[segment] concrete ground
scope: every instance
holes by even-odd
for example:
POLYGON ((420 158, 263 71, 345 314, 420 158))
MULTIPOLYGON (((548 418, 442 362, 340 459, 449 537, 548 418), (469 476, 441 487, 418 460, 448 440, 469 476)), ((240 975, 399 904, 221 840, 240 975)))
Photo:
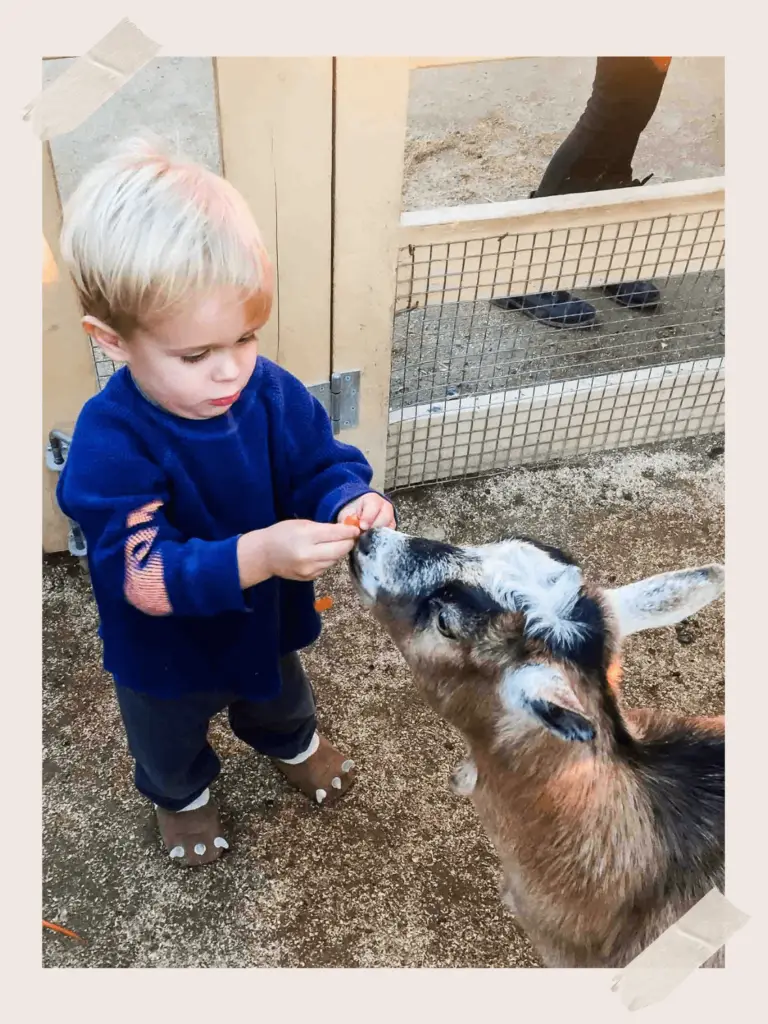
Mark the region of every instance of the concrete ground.
MULTIPOLYGON (((360 764, 359 783, 337 808, 321 810, 285 785, 267 762, 231 736, 222 720, 214 721, 211 736, 225 767, 215 787, 233 849, 223 861, 199 871, 180 870, 162 854, 150 806, 132 787, 131 766, 109 680, 101 668, 96 614, 86 579, 68 556, 54 556, 44 566, 44 918, 64 923, 88 941, 84 944, 43 931, 43 963, 47 966, 86 967, 505 967, 537 965, 535 954, 499 901, 497 862, 469 804, 451 795, 446 781, 461 752, 460 738, 421 702, 399 653, 354 598, 344 566, 327 575, 319 589, 335 598, 323 637, 305 659, 318 692, 321 728, 360 764)), ((605 584, 624 583, 659 571, 723 559, 723 440, 716 437, 591 458, 580 463, 403 493, 398 500, 404 530, 419 535, 442 530, 452 541, 478 543, 508 532, 528 533, 571 550, 592 579, 605 584)), ((626 649, 626 703, 694 714, 723 712, 723 602, 683 625, 632 638, 626 649)))
MULTIPOLYGON (((423 705, 395 648, 355 601, 343 566, 326 576, 319 591, 335 597, 323 637, 305 659, 319 694, 321 728, 360 764, 359 783, 340 806, 322 811, 288 788, 267 763, 230 735, 221 719, 213 723, 211 737, 224 762, 216 790, 233 848, 225 860, 198 872, 180 870, 162 855, 151 809, 132 787, 131 766, 109 680, 101 667, 96 614, 87 580, 69 556, 53 556, 44 563, 44 918, 67 925, 88 940, 83 944, 43 930, 43 964, 52 967, 324 966, 457 967, 533 966, 537 957, 499 902, 497 863, 469 805, 448 793, 447 779, 462 750, 458 737, 423 705)), ((710 437, 637 451, 601 454, 581 462, 405 493, 397 497, 404 530, 422 535, 441 530, 454 542, 483 542, 505 532, 528 533, 571 550, 594 580, 610 584, 723 557, 723 439, 710 437)), ((404 208, 507 199, 528 194, 588 95, 594 62, 583 58, 542 58, 414 72, 406 154, 404 208)), ((57 174, 64 198, 113 139, 143 125, 178 139, 190 153, 215 168, 218 158, 210 61, 167 57, 150 65, 75 133, 53 142, 57 174)), ((723 706, 723 603, 678 628, 632 638, 626 652, 626 702, 695 714, 721 713, 723 706)), ((722 173, 722 60, 692 58, 674 62, 659 110, 639 146, 637 172, 668 180, 722 173)), ((66 61, 46 66, 47 81, 62 71, 66 61)))

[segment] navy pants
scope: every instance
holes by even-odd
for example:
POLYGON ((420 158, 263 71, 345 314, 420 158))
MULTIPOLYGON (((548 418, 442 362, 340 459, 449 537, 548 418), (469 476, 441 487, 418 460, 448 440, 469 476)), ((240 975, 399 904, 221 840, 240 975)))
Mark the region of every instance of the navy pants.
POLYGON ((623 187, 632 184, 632 162, 639 138, 656 109, 666 77, 666 70, 661 70, 649 57, 599 57, 591 95, 584 111, 576 125, 554 154, 535 193, 537 197, 623 187))
POLYGON ((141 793, 165 810, 178 811, 202 794, 219 773, 221 763, 207 740, 210 719, 227 707, 230 725, 235 735, 262 754, 285 759, 293 758, 308 748, 316 727, 314 692, 297 653, 281 659, 282 688, 277 698, 265 701, 253 701, 222 691, 190 694, 180 698, 161 698, 138 692, 116 684, 116 691, 131 753, 135 760, 135 783, 141 793))

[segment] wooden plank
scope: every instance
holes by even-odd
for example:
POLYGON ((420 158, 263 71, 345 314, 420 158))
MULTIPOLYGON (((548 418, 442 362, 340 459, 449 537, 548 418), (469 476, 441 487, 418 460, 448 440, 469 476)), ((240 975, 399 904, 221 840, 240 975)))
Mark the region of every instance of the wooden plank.
POLYGON ((613 222, 617 210, 628 219, 640 219, 677 213, 693 213, 724 207, 725 180, 723 176, 650 185, 637 188, 615 189, 495 203, 487 203, 404 212, 400 218, 402 244, 451 241, 454 228, 461 226, 463 237, 480 238, 485 236, 489 224, 508 221, 517 233, 613 222))
POLYGON ((262 58, 240 57, 214 59, 224 175, 237 187, 251 207, 276 268, 276 291, 272 317, 261 334, 261 351, 310 385, 329 379, 330 369, 333 58, 262 58))
POLYGON ((722 430, 724 422, 724 358, 714 357, 529 387, 486 395, 449 400, 438 410, 428 404, 391 412, 386 482, 388 488, 399 488, 598 451, 722 430))
POLYGON ((401 217, 396 310, 417 308, 424 305, 484 299, 511 294, 590 287, 626 280, 657 278, 718 269, 724 265, 724 179, 710 179, 494 204, 487 204, 405 213, 401 217))
POLYGON ((43 463, 43 548, 48 553, 67 549, 68 524, 56 505, 54 492, 59 475, 45 467, 44 456, 50 430, 57 428, 71 431, 81 407, 98 389, 94 362, 89 341, 81 326, 81 312, 74 287, 61 257, 58 242, 61 225, 61 211, 49 143, 44 143, 43 151, 43 231, 46 244, 55 263, 55 274, 49 264, 43 291, 43 410, 41 459, 43 463))
POLYGON ((360 427, 342 433, 341 439, 361 447, 374 468, 376 485, 383 487, 389 405, 392 335, 409 77, 408 58, 339 58, 336 66, 335 189, 333 304, 333 371, 361 370, 360 427))

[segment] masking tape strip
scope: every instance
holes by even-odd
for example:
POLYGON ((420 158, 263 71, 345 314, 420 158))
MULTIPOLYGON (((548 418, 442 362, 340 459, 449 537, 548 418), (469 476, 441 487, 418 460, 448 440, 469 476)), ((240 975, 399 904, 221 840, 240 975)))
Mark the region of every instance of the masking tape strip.
POLYGON ((734 907, 717 889, 713 889, 624 968, 614 981, 612 990, 617 991, 625 1006, 632 1011, 646 1007, 664 999, 690 974, 717 952, 731 936, 741 929, 750 917, 734 907))
POLYGON ((91 115, 157 54, 161 47, 141 32, 127 17, 121 21, 106 35, 38 95, 25 109, 23 119, 31 122, 34 133, 42 140, 47 140, 73 130, 91 115))

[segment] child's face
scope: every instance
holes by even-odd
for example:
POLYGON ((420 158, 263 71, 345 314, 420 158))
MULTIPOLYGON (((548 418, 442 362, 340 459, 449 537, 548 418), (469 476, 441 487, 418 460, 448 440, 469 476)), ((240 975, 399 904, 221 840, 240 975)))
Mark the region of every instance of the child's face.
POLYGON ((257 332, 268 319, 271 299, 260 295, 245 301, 234 289, 221 289, 187 306, 184 310, 135 331, 124 347, 125 356, 135 381, 144 393, 168 411, 188 419, 206 419, 221 415, 231 408, 254 371, 258 350, 257 332))

